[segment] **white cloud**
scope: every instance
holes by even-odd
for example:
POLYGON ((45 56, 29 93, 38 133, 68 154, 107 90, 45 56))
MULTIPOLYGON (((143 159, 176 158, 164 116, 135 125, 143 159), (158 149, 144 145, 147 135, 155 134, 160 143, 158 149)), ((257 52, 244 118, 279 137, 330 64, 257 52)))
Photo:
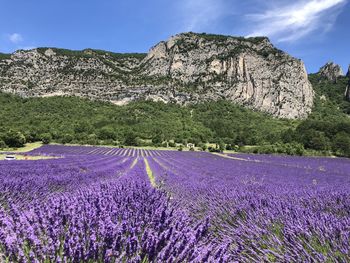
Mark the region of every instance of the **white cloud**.
POLYGON ((284 42, 282 41, 289 42, 294 41, 318 30, 325 32, 331 29, 342 7, 346 4, 348 0, 299 0, 291 4, 289 3, 278 7, 274 7, 261 14, 251 14, 246 16, 251 22, 255 22, 253 28, 248 36, 266 36, 277 39, 277 41, 284 42))
POLYGON ((184 25, 185 31, 198 31, 205 30, 212 25, 225 14, 225 0, 182 0, 181 8, 182 8, 181 12, 185 17, 184 21, 184 25))
POLYGON ((8 37, 8 38, 12 43, 17 44, 23 41, 23 36, 22 38, 21 34, 17 33, 12 33, 14 34, 10 34, 8 37))

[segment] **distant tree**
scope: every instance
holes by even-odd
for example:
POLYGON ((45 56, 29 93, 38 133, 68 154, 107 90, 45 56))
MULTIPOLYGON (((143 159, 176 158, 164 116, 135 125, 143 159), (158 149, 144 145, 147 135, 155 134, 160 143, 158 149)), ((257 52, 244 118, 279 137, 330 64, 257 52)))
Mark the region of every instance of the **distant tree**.
POLYGON ((130 146, 136 146, 138 145, 137 138, 136 134, 130 131, 130 132, 127 133, 125 137, 125 145, 130 146))
POLYGON ((350 136, 349 134, 344 132, 339 132, 341 133, 337 133, 333 141, 332 147, 333 151, 339 153, 344 156, 350 157, 350 136))
POLYGON ((65 134, 64 134, 60 141, 62 142, 60 143, 67 144, 65 143, 70 143, 72 142, 74 138, 73 135, 72 135, 68 133, 67 133, 65 134))
POLYGON ((43 144, 48 144, 52 141, 52 137, 50 133, 45 133, 41 135, 41 140, 43 144))
POLYGON ((74 126, 74 129, 75 133, 89 133, 93 130, 92 126, 89 122, 85 121, 81 121, 77 122, 74 126))
POLYGON ((153 144, 159 145, 163 143, 164 139, 164 136, 162 132, 161 131, 157 131, 155 135, 153 136, 152 140, 153 144))
POLYGON ((175 142, 169 142, 168 145, 170 147, 176 147, 176 146, 175 142))
POLYGON ((223 141, 221 139, 218 144, 218 148, 220 152, 223 152, 225 149, 225 145, 223 141))
POLYGON ((290 128, 288 129, 282 133, 282 141, 285 143, 290 143, 294 141, 295 141, 295 135, 293 129, 290 128))
POLYGON ((14 131, 15 130, 10 130, 5 134, 4 141, 7 146, 16 148, 21 147, 23 147, 26 142, 26 139, 24 135, 20 132, 14 131))
POLYGON ((204 143, 199 143, 198 146, 202 151, 206 151, 207 149, 207 145, 204 143))
POLYGON ((90 134, 87 136, 86 143, 90 145, 98 145, 99 143, 98 138, 96 134, 92 133, 93 134, 90 134))
POLYGON ((24 133, 25 139, 26 137, 26 142, 32 142, 36 141, 36 137, 38 136, 33 136, 33 135, 32 133, 27 131, 27 132, 24 133))
POLYGON ((2 140, 0 140, 0 149, 3 149, 7 147, 6 143, 2 140))
POLYGON ((116 135, 113 128, 108 127, 104 127, 99 130, 97 135, 99 139, 104 140, 114 140, 116 139, 116 135))
POLYGON ((232 144, 227 144, 225 148, 227 149, 225 150, 234 150, 234 146, 233 148, 232 144))
POLYGON ((326 137, 324 132, 322 132, 311 129, 306 132, 303 138, 304 144, 306 147, 311 149, 323 151, 325 150, 329 150, 330 146, 330 142, 328 138, 326 137))

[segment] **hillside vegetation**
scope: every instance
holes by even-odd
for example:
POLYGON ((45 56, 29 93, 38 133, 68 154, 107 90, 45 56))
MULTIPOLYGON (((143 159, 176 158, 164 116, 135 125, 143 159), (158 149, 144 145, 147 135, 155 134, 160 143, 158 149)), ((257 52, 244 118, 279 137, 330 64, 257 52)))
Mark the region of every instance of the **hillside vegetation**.
POLYGON ((183 107, 176 104, 169 104, 147 101, 133 102, 125 106, 116 106, 110 103, 90 100, 74 97, 23 98, 5 93, 0 93, 0 148, 20 146, 27 142, 39 141, 48 142, 88 144, 131 145, 145 146, 150 145, 160 146, 166 142, 172 146, 176 143, 193 143, 205 149, 204 142, 217 143, 222 148, 232 149, 238 146, 244 151, 244 145, 254 145, 259 147, 250 147, 245 150, 263 153, 273 153, 304 154, 304 148, 325 154, 335 154, 343 156, 350 156, 350 121, 349 117, 350 103, 345 101, 343 97, 348 79, 344 77, 335 84, 325 81, 319 81, 317 75, 311 75, 310 79, 313 84, 316 95, 313 113, 305 120, 290 120, 274 118, 266 114, 244 108, 227 101, 209 102, 183 107))

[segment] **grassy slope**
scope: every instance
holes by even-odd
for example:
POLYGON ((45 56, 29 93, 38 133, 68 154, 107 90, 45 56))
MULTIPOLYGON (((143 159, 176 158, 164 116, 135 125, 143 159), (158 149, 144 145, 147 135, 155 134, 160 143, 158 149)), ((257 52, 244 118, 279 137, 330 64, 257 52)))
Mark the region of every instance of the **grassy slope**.
POLYGON ((25 144, 25 146, 21 148, 8 148, 1 150, 0 149, 0 153, 4 152, 21 153, 28 152, 37 148, 38 148, 42 146, 42 143, 40 142, 35 142, 33 143, 29 143, 25 144))

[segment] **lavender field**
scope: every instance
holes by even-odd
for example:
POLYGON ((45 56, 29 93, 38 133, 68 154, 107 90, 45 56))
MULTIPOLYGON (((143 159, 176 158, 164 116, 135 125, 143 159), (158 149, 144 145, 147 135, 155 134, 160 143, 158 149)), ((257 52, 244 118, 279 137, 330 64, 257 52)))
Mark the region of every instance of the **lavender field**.
POLYGON ((350 160, 339 158, 314 158, 240 154, 216 155, 204 152, 188 152, 98 147, 46 145, 27 153, 32 156, 55 157, 51 159, 35 160, 0 161, 0 262, 350 262, 350 160))

